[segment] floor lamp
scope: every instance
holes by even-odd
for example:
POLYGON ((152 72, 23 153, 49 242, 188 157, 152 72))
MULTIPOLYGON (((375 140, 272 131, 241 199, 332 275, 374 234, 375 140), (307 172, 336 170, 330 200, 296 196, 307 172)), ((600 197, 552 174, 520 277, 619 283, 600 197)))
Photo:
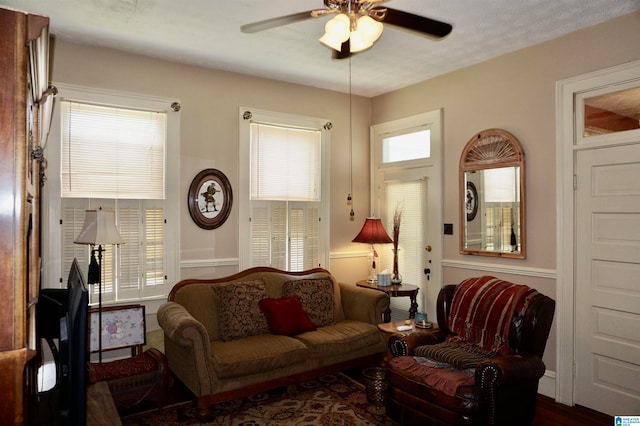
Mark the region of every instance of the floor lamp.
POLYGON ((76 244, 83 244, 91 246, 91 257, 87 277, 88 284, 98 284, 98 340, 99 362, 102 363, 102 259, 102 255, 104 251, 103 245, 111 245, 124 244, 124 241, 119 233, 115 223, 115 216, 114 211, 100 209, 98 210, 87 210, 85 213, 85 221, 82 230, 74 242, 76 244))
POLYGON ((385 230, 381 221, 379 218, 370 218, 372 217, 366 219, 364 225, 356 237, 351 241, 353 242, 366 243, 371 245, 372 255, 372 260, 371 273, 368 281, 371 283, 377 282, 376 267, 376 261, 377 253, 373 244, 384 244, 393 242, 385 230))

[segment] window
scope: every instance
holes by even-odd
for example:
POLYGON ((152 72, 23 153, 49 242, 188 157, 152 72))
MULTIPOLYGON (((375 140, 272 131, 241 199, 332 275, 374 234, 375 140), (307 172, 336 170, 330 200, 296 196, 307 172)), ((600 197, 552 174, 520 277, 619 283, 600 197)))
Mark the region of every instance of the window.
POLYGON ((430 158, 430 129, 416 131, 415 132, 385 137, 382 141, 382 159, 383 163, 391 163, 403 161, 425 159, 430 158))
POLYGON ((483 171, 484 181, 483 185, 484 191, 482 202, 484 206, 485 215, 480 219, 485 221, 486 236, 483 245, 487 250, 504 251, 512 251, 517 244, 516 235, 520 235, 520 229, 516 219, 518 212, 513 206, 520 201, 519 189, 520 185, 520 178, 519 167, 501 167, 503 168, 487 169, 483 171))
POLYGON ((165 171, 164 167, 167 125, 167 114, 163 112, 149 111, 102 105, 98 105, 72 100, 62 100, 60 104, 61 110, 61 143, 62 147, 61 168, 61 197, 83 198, 98 197, 118 199, 164 199, 165 171))
POLYGON ((241 182, 246 182, 246 191, 240 191, 240 220, 247 220, 249 226, 240 226, 241 268, 256 266, 268 266, 291 271, 300 271, 324 265, 328 256, 328 232, 326 219, 328 208, 328 198, 324 193, 328 187, 328 175, 324 158, 328 149, 328 130, 324 129, 325 120, 277 114, 253 110, 249 114, 244 107, 241 111, 240 133, 241 137, 240 146, 241 182))
POLYGON ((171 177, 177 175, 178 158, 177 133, 179 116, 169 108, 171 101, 60 85, 57 113, 52 128, 52 138, 59 136, 58 152, 49 153, 50 163, 46 192, 46 201, 50 206, 45 223, 48 228, 47 258, 52 262, 51 272, 63 285, 74 256, 84 265, 89 264, 89 247, 73 243, 84 223, 85 210, 101 208, 114 210, 119 231, 126 243, 116 246, 106 246, 102 261, 103 272, 102 285, 103 301, 123 301, 165 296, 169 287, 166 283, 175 281, 177 266, 177 232, 178 204, 175 200, 178 191, 171 177))
POLYGON ((320 201, 320 162, 321 133, 319 130, 290 128, 258 123, 250 123, 251 137, 251 200, 320 201))

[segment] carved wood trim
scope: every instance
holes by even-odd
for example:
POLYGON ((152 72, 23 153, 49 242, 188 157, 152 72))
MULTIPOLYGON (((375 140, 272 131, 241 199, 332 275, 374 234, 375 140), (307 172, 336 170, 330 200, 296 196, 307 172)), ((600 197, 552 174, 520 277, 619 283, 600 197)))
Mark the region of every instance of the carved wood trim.
POLYGON ((489 165, 492 167, 503 167, 519 165, 523 158, 523 152, 519 142, 511 133, 501 129, 489 129, 480 132, 473 136, 467 143, 461 156, 460 165, 461 170, 469 170, 484 169, 489 165))

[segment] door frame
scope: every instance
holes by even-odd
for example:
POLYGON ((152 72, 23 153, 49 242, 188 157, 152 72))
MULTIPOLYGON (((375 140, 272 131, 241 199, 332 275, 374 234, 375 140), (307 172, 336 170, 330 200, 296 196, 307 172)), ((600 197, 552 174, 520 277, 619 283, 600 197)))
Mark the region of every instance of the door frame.
MULTIPOLYGON (((442 283, 443 236, 441 229, 443 218, 443 148, 444 144, 442 118, 443 120, 442 108, 380 123, 375 124, 370 127, 370 210, 372 215, 381 217, 379 201, 379 192, 382 188, 377 188, 377 174, 382 173, 379 167, 381 156, 377 145, 378 139, 387 134, 425 127, 431 130, 431 150, 429 159, 408 161, 385 169, 389 173, 399 172, 403 174, 411 173, 411 169, 419 170, 423 168, 429 168, 434 171, 429 175, 427 202, 427 207, 432 206, 428 220, 427 229, 435 233, 429 241, 431 251, 425 254, 432 262, 429 282, 442 283)), ((439 285, 419 286, 424 289, 418 295, 421 307, 434 315, 437 296, 440 289, 439 285)), ((424 177, 417 171, 415 177, 424 177)))
MULTIPOLYGON (((576 151, 610 145, 612 143, 592 142, 577 144, 578 138, 575 132, 574 98, 580 93, 635 80, 640 81, 640 61, 634 61, 625 64, 608 68, 583 75, 556 82, 556 207, 557 237, 556 241, 557 267, 556 302, 557 306, 556 329, 557 360, 556 365, 556 401, 568 405, 574 405, 575 397, 574 389, 575 369, 575 294, 575 218, 574 181, 576 151)), ((615 144, 628 143, 622 136, 615 144)))

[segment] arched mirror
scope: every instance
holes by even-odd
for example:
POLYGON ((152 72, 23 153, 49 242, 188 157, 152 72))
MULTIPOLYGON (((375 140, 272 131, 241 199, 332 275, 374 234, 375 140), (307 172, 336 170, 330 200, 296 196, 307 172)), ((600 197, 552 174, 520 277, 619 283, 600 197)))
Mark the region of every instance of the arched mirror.
POLYGON ((480 132, 472 137, 466 145, 461 155, 459 176, 460 184, 460 252, 466 254, 520 258, 525 258, 526 252, 525 211, 525 169, 524 154, 517 139, 507 131, 499 129, 489 129, 480 132))

